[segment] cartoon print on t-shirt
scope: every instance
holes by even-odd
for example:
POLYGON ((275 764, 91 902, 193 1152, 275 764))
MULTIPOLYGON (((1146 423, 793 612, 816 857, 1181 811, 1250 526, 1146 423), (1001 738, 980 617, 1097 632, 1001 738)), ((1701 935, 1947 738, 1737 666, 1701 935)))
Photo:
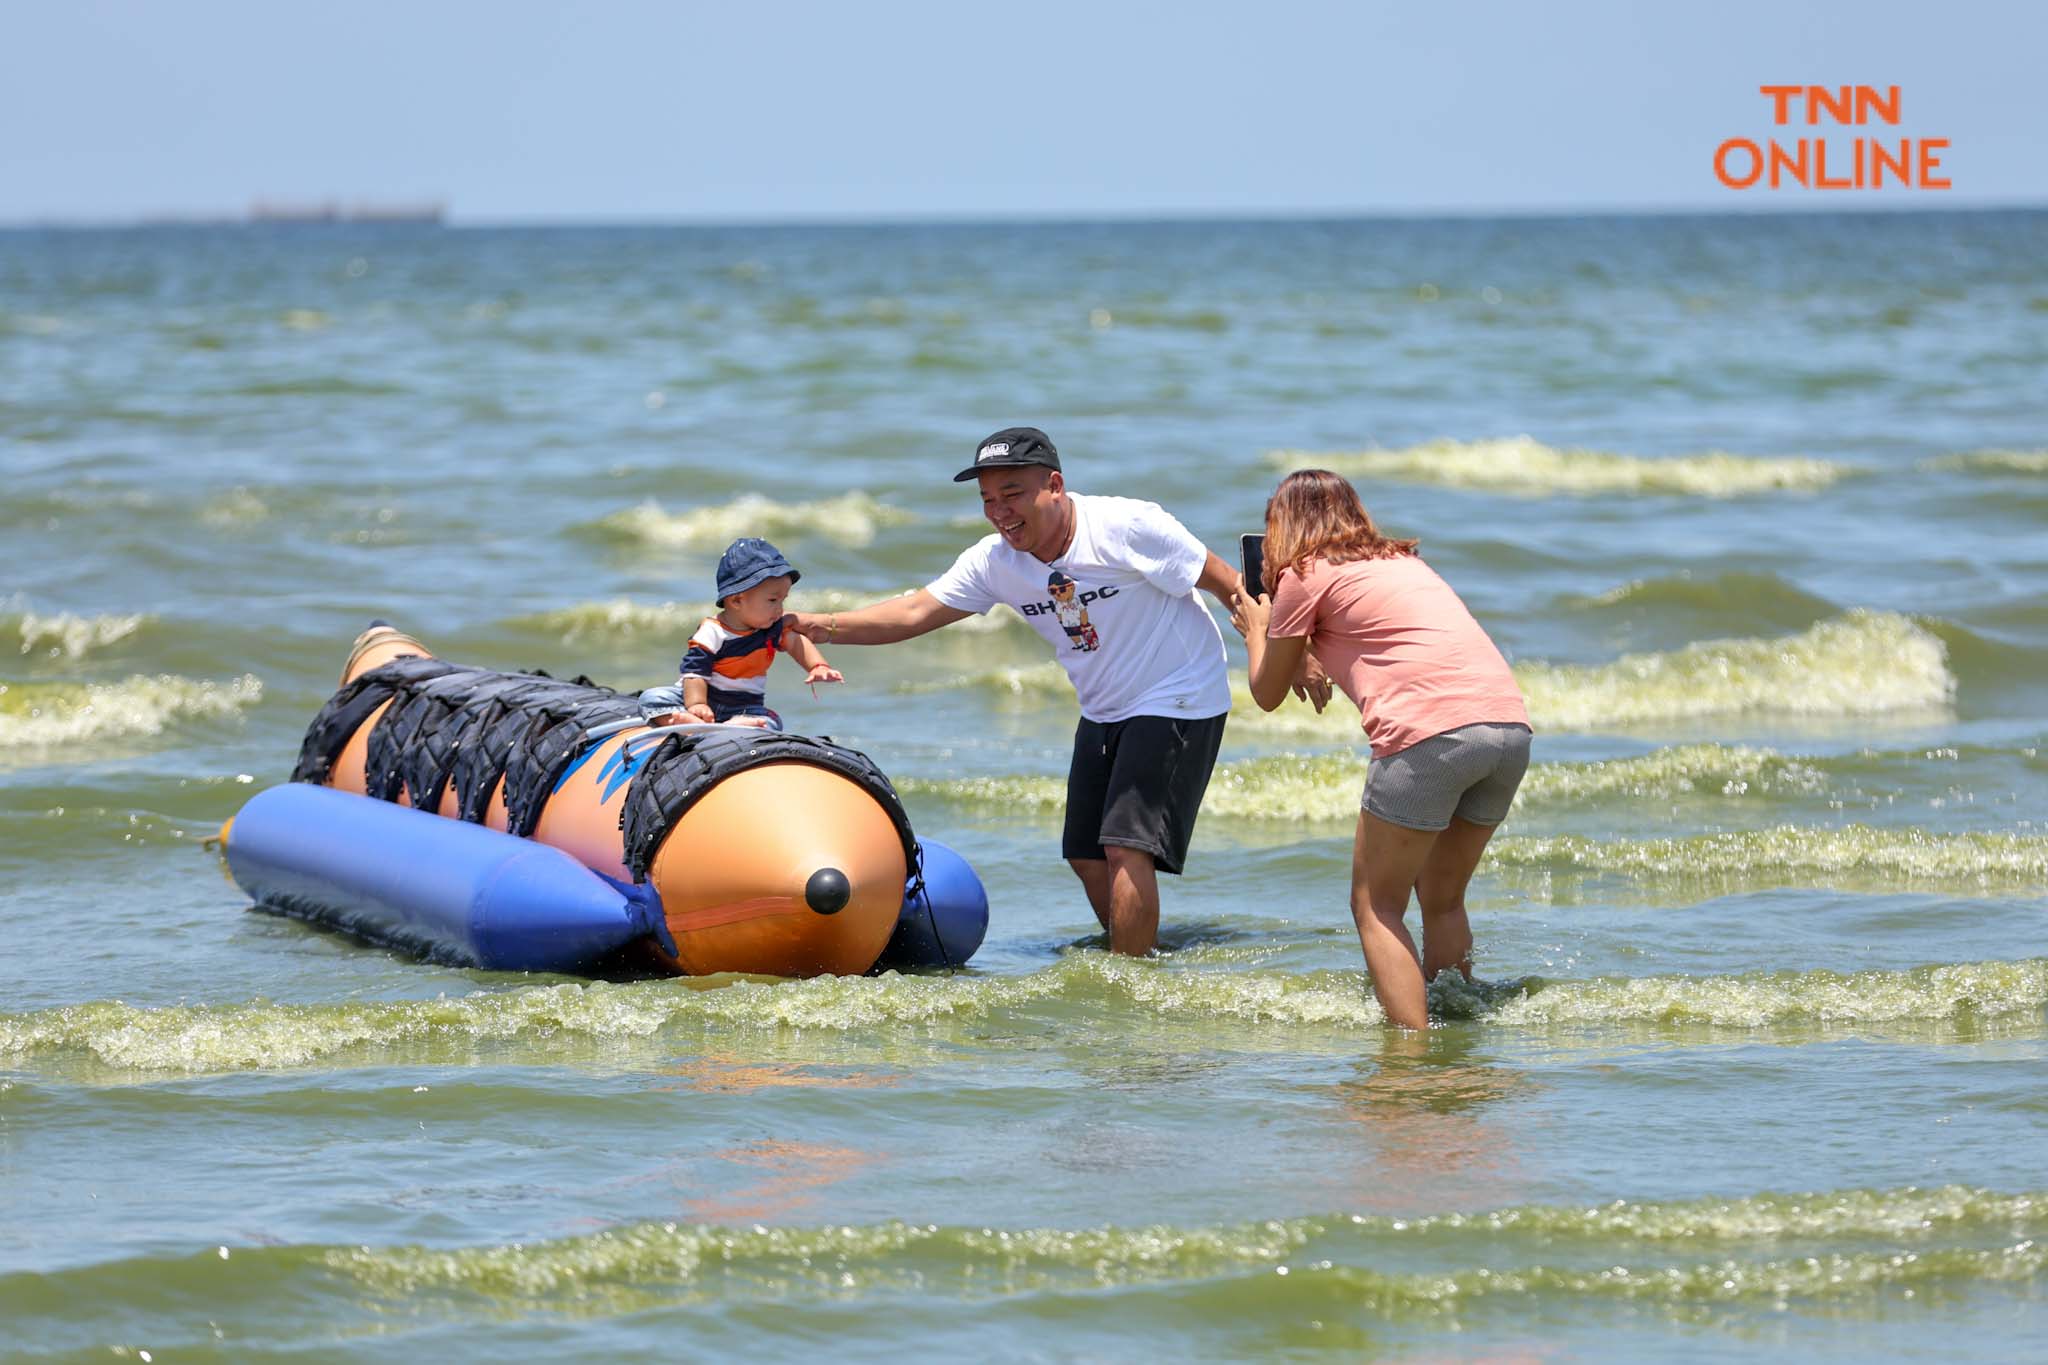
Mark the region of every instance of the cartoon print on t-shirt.
POLYGON ((1099 636, 1089 621, 1087 609, 1078 599, 1076 582, 1059 570, 1054 570, 1049 576, 1048 587, 1059 622, 1072 643, 1079 651, 1092 652, 1098 648, 1099 636))

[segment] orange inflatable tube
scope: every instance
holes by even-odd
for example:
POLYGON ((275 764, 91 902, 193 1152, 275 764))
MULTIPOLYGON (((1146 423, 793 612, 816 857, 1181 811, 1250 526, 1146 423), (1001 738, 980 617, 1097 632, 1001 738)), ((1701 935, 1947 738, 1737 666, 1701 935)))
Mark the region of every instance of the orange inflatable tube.
MULTIPOLYGON (((653 948, 656 958, 672 971, 693 975, 726 972, 795 976, 865 973, 887 946, 904 902, 907 871, 904 842, 890 814, 869 790, 836 770, 799 761, 771 761, 726 775, 680 811, 643 870, 659 899, 673 949, 653 948)), ((731 730, 735 727, 653 727, 635 723, 601 738, 575 756, 542 805, 530 837, 563 850, 602 876, 621 883, 634 879, 621 821, 641 763, 677 730, 731 730)), ((342 675, 343 685, 403 657, 433 658, 418 640, 380 624, 357 638, 342 675)), ((370 735, 393 704, 387 700, 366 715, 331 762, 327 785, 365 794, 370 735)), ((481 822, 499 830, 509 829, 504 778, 498 779, 481 822)), ((436 810, 456 819, 458 795, 450 783, 436 810)))

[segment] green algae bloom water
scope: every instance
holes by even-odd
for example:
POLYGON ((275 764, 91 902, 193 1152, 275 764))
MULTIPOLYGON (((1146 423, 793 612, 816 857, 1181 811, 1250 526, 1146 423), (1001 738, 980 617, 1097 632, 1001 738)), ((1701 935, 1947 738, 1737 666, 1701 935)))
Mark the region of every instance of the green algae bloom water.
POLYGON ((2048 1355, 2048 313, 2048 214, 891 228, 442 230, 399 226, 0 232, 0 1359, 994 1358, 2017 1359, 2048 1355), (384 615, 457 660, 644 687, 671 680, 730 537, 767 535, 803 570, 792 607, 841 611, 927 583, 987 529, 952 474, 985 432, 1020 421, 1051 432, 1079 491, 1154 498, 1225 555, 1287 468, 1335 468, 1454 585, 1508 655, 1539 731, 1531 771, 1470 892, 1478 981, 1438 981, 1427 1037, 1385 1027, 1350 928, 1345 887, 1366 756, 1355 709, 1256 711, 1242 685, 1185 877, 1167 879, 1161 953, 1111 958, 1056 847, 1075 704, 1037 638, 1004 611, 889 650, 826 649, 845 687, 769 683, 790 724, 864 749, 897 781, 919 831, 961 850, 989 884, 994 922, 969 971, 850 979, 592 981, 460 971, 249 910, 205 842, 251 794, 283 778, 356 630, 384 615))

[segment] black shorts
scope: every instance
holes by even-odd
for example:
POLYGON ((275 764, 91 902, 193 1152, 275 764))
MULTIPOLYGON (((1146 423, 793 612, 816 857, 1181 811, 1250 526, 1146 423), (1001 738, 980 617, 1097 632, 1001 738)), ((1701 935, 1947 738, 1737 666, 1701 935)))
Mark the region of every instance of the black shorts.
POLYGON ((1141 715, 1110 723, 1079 720, 1068 783, 1062 854, 1069 860, 1103 860, 1105 844, 1150 851, 1160 872, 1181 873, 1199 809, 1214 766, 1227 715, 1196 719, 1141 715))

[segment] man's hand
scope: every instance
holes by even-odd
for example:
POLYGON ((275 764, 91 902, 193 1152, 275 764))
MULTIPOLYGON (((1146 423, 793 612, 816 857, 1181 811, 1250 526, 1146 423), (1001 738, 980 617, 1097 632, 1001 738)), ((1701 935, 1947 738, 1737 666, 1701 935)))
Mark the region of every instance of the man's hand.
POLYGON ((1333 687, 1332 682, 1312 653, 1305 652, 1291 688, 1298 699, 1310 702, 1316 714, 1322 714, 1332 695, 1333 687))
POLYGON ((796 612, 785 615, 783 624, 786 633, 794 633, 814 641, 830 637, 833 613, 808 613, 796 612))

